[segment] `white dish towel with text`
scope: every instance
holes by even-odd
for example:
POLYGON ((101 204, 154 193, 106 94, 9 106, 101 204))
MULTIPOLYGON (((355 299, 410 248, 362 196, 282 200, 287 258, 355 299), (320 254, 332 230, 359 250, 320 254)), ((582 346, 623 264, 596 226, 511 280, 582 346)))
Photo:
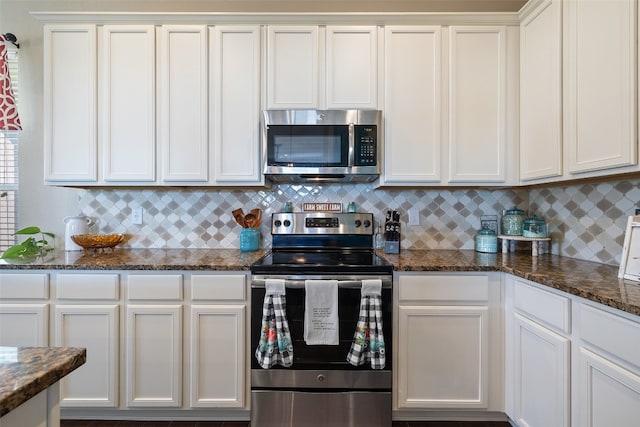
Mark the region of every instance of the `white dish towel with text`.
POLYGON ((305 307, 304 330, 304 339, 307 345, 338 345, 339 341, 338 316, 338 280, 305 280, 305 307))

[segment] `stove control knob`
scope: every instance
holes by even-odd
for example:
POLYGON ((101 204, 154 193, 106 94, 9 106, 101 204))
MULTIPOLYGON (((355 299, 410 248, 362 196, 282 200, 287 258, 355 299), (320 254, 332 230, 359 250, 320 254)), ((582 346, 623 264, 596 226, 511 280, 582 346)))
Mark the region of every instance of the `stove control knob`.
POLYGON ((290 220, 286 219, 285 219, 283 223, 285 227, 289 227, 291 224, 290 220))
POLYGON ((367 228, 371 226, 371 224, 370 220, 364 220, 364 227, 367 228))
POLYGON ((276 227, 280 227, 282 224, 280 220, 275 220, 274 222, 274 226, 276 227))
POLYGON ((325 376, 323 374, 319 374, 317 377, 317 379, 319 382, 323 382, 325 380, 325 376))
POLYGON ((361 226, 362 224, 361 220, 357 219, 355 221, 355 227, 357 228, 361 226))

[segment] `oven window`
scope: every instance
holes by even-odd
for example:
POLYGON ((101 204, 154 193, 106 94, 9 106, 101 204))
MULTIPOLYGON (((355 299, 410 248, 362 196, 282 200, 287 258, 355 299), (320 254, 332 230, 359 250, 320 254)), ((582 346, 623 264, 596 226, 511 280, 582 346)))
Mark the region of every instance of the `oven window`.
POLYGON ((269 165, 311 167, 331 167, 348 166, 349 133, 348 126, 303 125, 287 126, 271 125, 268 130, 267 145, 269 165))
MULTIPOLYGON (((356 369, 371 370, 369 363, 356 367, 348 363, 346 358, 351 346, 356 326, 358 321, 361 295, 360 289, 339 289, 338 299, 339 309, 339 345, 335 346, 321 345, 307 345, 304 340, 304 319, 305 297, 304 288, 286 289, 287 318, 293 343, 294 362, 292 368, 284 368, 277 366, 270 369, 333 369, 352 370, 356 369)), ((253 353, 257 347, 260 333, 262 308, 265 292, 265 288, 252 288, 251 340, 252 344, 252 369, 261 369, 258 365, 253 353)), ((391 369, 392 339, 392 289, 383 289, 382 294, 383 324, 383 331, 385 342, 386 369, 391 369)))

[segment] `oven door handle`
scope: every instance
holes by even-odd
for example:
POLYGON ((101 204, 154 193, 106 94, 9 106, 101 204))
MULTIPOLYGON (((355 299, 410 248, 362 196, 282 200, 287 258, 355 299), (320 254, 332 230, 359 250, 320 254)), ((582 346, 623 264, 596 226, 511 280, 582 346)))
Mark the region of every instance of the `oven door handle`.
MULTIPOLYGON (((362 280, 338 280, 338 288, 347 289, 358 289, 362 287, 362 280)), ((302 279, 284 279, 285 285, 286 288, 295 289, 304 289, 306 280, 302 279)), ((252 278, 251 283, 251 288, 264 288, 266 283, 266 279, 262 278, 252 278)), ((392 288, 392 278, 380 278, 382 281, 382 288, 392 288)))

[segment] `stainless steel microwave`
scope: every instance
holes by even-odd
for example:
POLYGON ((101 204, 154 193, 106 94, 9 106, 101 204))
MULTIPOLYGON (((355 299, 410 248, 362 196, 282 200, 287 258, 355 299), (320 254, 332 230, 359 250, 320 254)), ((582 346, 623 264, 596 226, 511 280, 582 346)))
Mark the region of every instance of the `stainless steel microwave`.
POLYGON ((264 110, 263 138, 265 157, 264 173, 266 178, 274 182, 371 182, 380 176, 380 155, 382 147, 382 112, 375 110, 264 110))

